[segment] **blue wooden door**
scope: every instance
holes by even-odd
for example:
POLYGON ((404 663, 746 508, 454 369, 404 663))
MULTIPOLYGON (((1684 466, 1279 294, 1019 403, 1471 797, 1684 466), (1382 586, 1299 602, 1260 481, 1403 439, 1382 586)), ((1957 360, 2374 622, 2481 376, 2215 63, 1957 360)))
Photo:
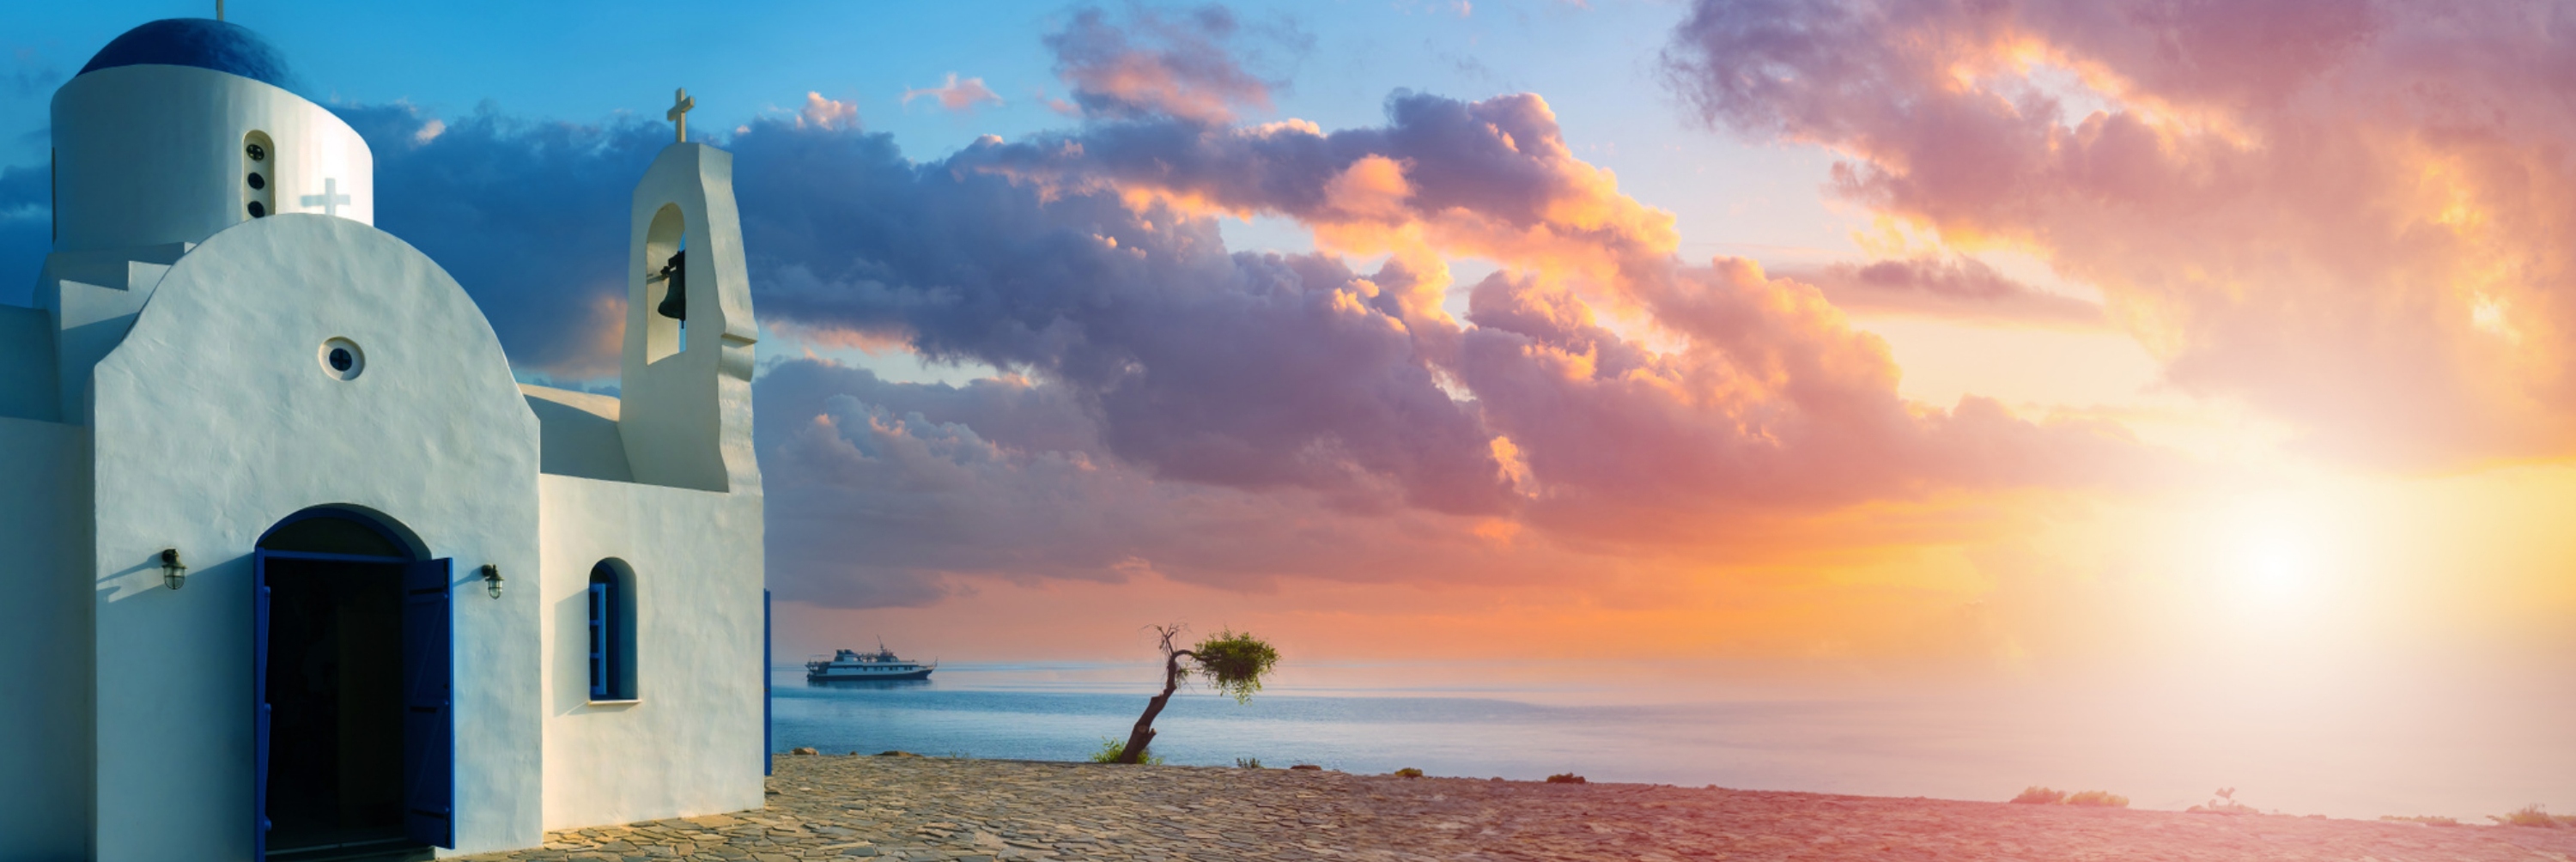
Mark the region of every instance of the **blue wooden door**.
POLYGON ((272 708, 268 699, 267 682, 270 647, 270 627, 272 592, 268 584, 269 552, 260 549, 253 554, 252 605, 253 662, 250 674, 253 682, 254 768, 254 807, 252 814, 253 860, 264 860, 267 835, 270 825, 267 809, 272 731, 272 708))
POLYGON ((455 847, 454 802, 455 718, 453 700, 453 626, 451 592, 452 559, 438 559, 404 564, 403 648, 405 833, 410 840, 447 849, 455 847))

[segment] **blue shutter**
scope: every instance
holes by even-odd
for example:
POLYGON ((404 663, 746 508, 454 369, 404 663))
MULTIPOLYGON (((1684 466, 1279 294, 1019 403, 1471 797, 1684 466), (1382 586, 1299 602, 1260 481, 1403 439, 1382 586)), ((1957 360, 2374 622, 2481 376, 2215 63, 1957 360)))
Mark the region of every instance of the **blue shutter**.
POLYGON ((590 696, 594 701, 607 699, 609 692, 610 669, 608 665, 609 625, 611 602, 607 584, 595 581, 589 585, 589 666, 590 696))
POLYGON ((269 552, 257 549, 253 556, 253 577, 251 582, 253 659, 251 669, 254 740, 254 807, 251 818, 254 860, 266 859, 265 843, 270 824, 266 808, 269 783, 272 730, 272 708, 268 702, 266 681, 270 648, 271 590, 267 583, 269 552))
POLYGON ((771 680, 772 674, 771 665, 772 657, 771 604, 770 591, 763 589, 763 655, 760 676, 763 698, 763 739, 761 757, 765 776, 773 774, 774 760, 771 753, 774 749, 773 733, 771 680))
POLYGON ((453 701, 453 624, 451 591, 452 559, 440 559, 404 564, 403 644, 405 833, 410 840, 443 848, 455 848, 454 800, 455 720, 453 701))

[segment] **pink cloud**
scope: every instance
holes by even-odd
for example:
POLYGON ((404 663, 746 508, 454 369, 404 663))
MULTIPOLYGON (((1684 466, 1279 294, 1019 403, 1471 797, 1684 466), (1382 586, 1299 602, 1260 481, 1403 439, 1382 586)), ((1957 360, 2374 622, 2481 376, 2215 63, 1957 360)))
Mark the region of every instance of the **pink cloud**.
POLYGON ((856 104, 827 99, 816 92, 809 92, 796 120, 799 127, 809 126, 820 129, 833 130, 855 128, 858 121, 856 104))
POLYGON ((1952 248, 2027 247, 2069 278, 2101 288, 2183 391, 2244 400, 2296 424, 2314 448, 2381 463, 2453 464, 2566 454, 2576 436, 2576 375, 2570 371, 2576 259, 2562 250, 2576 215, 2576 171, 2564 143, 2576 134, 2576 103, 2562 97, 2576 65, 2556 37, 2576 22, 2565 9, 2508 2, 2418 4, 2275 1, 2219 4, 1861 2, 1699 3, 1665 57, 1671 80, 1707 120, 1744 134, 1820 144, 1846 156, 1830 177, 1836 195, 1933 232, 1952 248))
POLYGON ((982 78, 959 78, 955 72, 947 73, 943 83, 936 87, 906 90, 901 101, 907 105, 917 98, 929 97, 944 110, 955 112, 970 111, 982 103, 1003 104, 1003 99, 983 83, 982 78))
POLYGON ((1271 92, 1284 84, 1249 70, 1244 56, 1258 52, 1260 43, 1278 43, 1292 52, 1303 51, 1304 37, 1285 27, 1257 28, 1249 35, 1230 9, 1210 5, 1173 13, 1138 7, 1122 25, 1097 8, 1079 9, 1063 29, 1044 38, 1057 57, 1056 71, 1073 90, 1072 101, 1090 116, 1119 119, 1158 115, 1206 123, 1226 123, 1241 109, 1268 110, 1271 106, 1271 92))

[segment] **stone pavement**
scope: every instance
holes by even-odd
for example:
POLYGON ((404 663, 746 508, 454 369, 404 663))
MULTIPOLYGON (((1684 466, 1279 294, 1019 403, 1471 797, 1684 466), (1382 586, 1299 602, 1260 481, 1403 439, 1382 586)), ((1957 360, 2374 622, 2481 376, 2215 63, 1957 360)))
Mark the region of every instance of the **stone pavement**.
POLYGON ((1059 859, 1179 862, 1186 860, 2071 860, 2576 860, 2576 829, 2481 826, 2450 827, 2282 816, 2237 816, 1615 784, 1566 785, 1445 778, 1408 779, 1327 772, 861 756, 780 756, 766 807, 759 811, 555 833, 541 849, 466 857, 473 860, 851 860, 925 862, 1059 859))

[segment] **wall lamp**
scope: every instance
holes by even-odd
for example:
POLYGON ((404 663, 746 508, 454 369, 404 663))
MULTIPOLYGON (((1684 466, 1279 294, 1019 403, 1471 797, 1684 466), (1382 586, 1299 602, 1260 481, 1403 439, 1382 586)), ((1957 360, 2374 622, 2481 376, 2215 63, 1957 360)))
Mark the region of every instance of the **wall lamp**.
POLYGON ((160 566, 163 572, 165 586, 174 591, 183 588, 188 568, 182 561, 180 553, 175 547, 160 551, 160 566))
POLYGON ((504 580, 496 564, 487 564, 481 567, 481 574, 487 585, 487 592, 491 598, 498 599, 502 596, 504 580))

